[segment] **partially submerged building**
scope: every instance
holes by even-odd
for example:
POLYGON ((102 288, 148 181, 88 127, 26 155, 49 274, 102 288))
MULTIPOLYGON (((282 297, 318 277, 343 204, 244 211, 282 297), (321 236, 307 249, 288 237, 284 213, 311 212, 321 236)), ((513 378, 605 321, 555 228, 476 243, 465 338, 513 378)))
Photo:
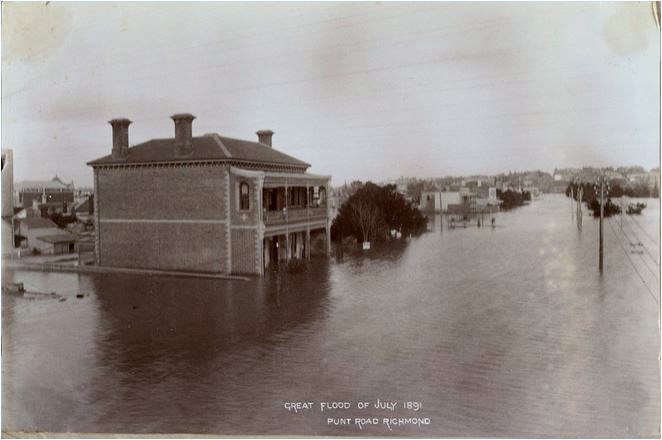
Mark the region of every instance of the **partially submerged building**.
POLYGON ((193 114, 177 114, 172 116, 175 127, 174 137, 151 140, 129 148, 129 119, 115 119, 110 121, 113 131, 113 146, 111 154, 88 163, 94 170, 95 261, 101 266, 216 273, 262 274, 270 264, 294 258, 308 258, 315 253, 328 253, 330 249, 330 226, 327 204, 330 176, 307 174, 309 164, 272 148, 272 130, 257 131, 258 142, 229 138, 215 133, 193 137, 192 130, 193 114))

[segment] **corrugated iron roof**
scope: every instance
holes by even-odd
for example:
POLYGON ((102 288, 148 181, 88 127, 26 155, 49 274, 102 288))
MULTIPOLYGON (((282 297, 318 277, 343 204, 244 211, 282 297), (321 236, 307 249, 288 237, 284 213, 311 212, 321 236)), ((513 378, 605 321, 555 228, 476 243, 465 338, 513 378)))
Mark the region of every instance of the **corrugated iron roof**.
POLYGON ((73 234, 67 233, 63 233, 61 234, 57 234, 42 236, 37 237, 38 240, 44 241, 49 243, 53 243, 72 242, 77 241, 77 236, 73 234))
POLYGON ((113 159, 111 154, 87 163, 92 166, 111 164, 152 163, 161 162, 182 162, 212 160, 228 160, 252 162, 307 168, 311 165, 263 144, 255 142, 225 137, 215 134, 193 137, 193 151, 191 155, 186 157, 179 157, 175 155, 175 138, 154 139, 129 148, 127 157, 123 159, 113 159))

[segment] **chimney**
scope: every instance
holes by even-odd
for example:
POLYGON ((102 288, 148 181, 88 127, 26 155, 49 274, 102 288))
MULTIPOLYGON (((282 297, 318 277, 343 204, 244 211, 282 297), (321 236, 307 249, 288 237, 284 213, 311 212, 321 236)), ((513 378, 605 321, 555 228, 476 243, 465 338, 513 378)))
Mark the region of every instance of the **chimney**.
POLYGON ((176 114, 171 116, 175 124, 175 152, 176 156, 185 157, 191 155, 193 151, 192 138, 192 122, 196 117, 189 113, 183 113, 181 114, 176 114))
POLYGON ((272 130, 260 130, 255 133, 258 135, 258 142, 267 146, 272 147, 272 137, 274 133, 272 130))
POLYGON ((125 118, 120 118, 116 119, 113 119, 108 123, 112 125, 113 137, 112 159, 122 159, 127 158, 129 146, 129 138, 128 131, 129 125, 133 122, 125 118))

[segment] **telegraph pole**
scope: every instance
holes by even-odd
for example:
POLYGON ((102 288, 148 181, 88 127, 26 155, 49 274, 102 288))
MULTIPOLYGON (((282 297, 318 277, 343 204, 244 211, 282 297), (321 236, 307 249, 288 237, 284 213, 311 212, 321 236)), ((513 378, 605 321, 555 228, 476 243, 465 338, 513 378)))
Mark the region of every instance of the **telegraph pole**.
POLYGON ((577 210, 577 226, 580 231, 582 228, 582 210, 581 205, 583 193, 583 187, 579 181, 578 185, 577 210))
POLYGON ((604 206, 604 180, 602 177, 600 180, 600 212, 599 235, 599 270, 601 274, 603 271, 603 228, 604 206))
POLYGON ((608 191, 608 186, 605 188, 607 184, 606 180, 606 176, 602 175, 599 179, 599 184, 600 210, 599 233, 599 271, 602 275, 603 271, 603 256, 604 252, 603 233, 604 203, 604 199, 607 191, 608 191))

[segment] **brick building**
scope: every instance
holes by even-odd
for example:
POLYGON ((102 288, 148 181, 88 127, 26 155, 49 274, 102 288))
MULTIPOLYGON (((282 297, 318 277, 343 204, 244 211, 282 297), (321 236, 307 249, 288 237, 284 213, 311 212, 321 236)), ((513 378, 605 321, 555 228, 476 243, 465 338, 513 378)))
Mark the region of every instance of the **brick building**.
POLYGON ((17 193, 17 202, 19 207, 30 208, 34 206, 35 202, 39 204, 48 204, 57 205, 60 209, 65 210, 74 202, 74 187, 73 182, 69 183, 64 183, 57 175, 49 181, 29 181, 17 182, 14 189, 17 193))
POLYGON ((154 139, 129 148, 129 119, 115 119, 110 121, 113 131, 113 153, 88 163, 94 171, 95 260, 98 265, 105 266, 215 273, 261 274, 274 262, 296 258, 308 258, 315 253, 329 253, 330 228, 327 201, 330 176, 313 175, 306 172, 310 165, 271 147, 273 131, 257 131, 258 142, 235 139, 213 134, 196 137, 192 135, 193 114, 172 115, 175 127, 175 138, 154 139))

